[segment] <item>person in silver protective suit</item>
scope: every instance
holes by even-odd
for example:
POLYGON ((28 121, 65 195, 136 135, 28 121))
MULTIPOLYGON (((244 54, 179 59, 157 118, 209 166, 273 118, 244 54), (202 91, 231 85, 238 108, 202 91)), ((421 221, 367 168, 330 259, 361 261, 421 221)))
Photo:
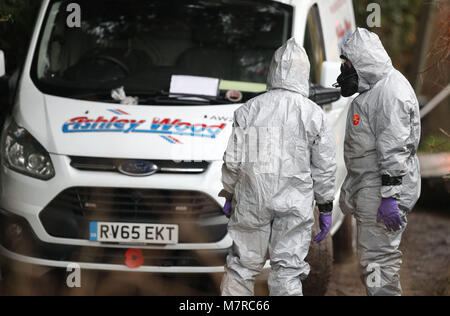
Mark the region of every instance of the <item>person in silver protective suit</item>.
POLYGON ((418 159, 416 154, 420 138, 421 127, 418 101, 412 87, 404 76, 393 67, 391 60, 377 35, 360 28, 343 44, 341 56, 344 60, 338 82, 344 96, 350 96, 358 92, 361 94, 352 102, 348 115, 344 152, 348 174, 341 191, 340 205, 344 213, 353 213, 357 221, 358 251, 362 279, 368 295, 396 296, 402 294, 399 272, 402 261, 402 253, 398 250, 402 236, 407 224, 407 214, 412 210, 420 195, 421 180, 418 159))
POLYGON ((269 283, 270 294, 276 296, 302 296, 302 280, 308 276, 310 268, 305 259, 309 250, 314 219, 313 205, 315 199, 321 212, 320 221, 322 231, 315 239, 317 243, 324 239, 330 229, 335 191, 335 177, 336 169, 334 140, 329 130, 323 110, 309 99, 309 85, 310 65, 306 51, 291 38, 285 45, 278 49, 273 58, 268 77, 268 92, 249 101, 235 112, 233 132, 225 153, 222 178, 224 189, 220 195, 228 200, 223 212, 231 214, 228 230, 234 243, 229 255, 221 288, 223 296, 250 296, 254 294, 255 279, 262 270, 269 257, 271 264, 269 283))

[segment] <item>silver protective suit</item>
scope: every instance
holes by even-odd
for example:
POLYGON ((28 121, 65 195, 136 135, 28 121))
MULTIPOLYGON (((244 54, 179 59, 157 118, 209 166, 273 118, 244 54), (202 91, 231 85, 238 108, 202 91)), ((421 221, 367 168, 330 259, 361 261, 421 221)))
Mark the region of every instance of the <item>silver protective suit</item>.
POLYGON ((359 95, 354 101, 349 109, 345 142, 345 158, 348 174, 341 192, 340 206, 345 213, 354 213, 358 227, 358 250, 360 258, 361 277, 366 286, 368 295, 402 295, 399 272, 403 254, 398 250, 402 235, 407 223, 406 216, 411 210, 419 198, 421 185, 418 159, 416 155, 421 131, 418 101, 412 87, 404 76, 393 67, 391 60, 377 35, 364 29, 358 29, 345 43, 342 48, 342 53, 353 65, 359 76, 359 95), (377 223, 377 215, 382 198, 394 197, 398 200, 403 226, 399 232, 389 232, 383 223, 377 223), (383 185, 381 176, 398 177, 402 178, 402 184, 394 185, 383 185))
POLYGON ((225 154, 222 179, 225 191, 233 194, 233 212, 227 229, 234 243, 227 260, 226 272, 222 284, 222 294, 228 296, 250 296, 254 294, 254 282, 256 277, 262 270, 267 259, 271 259, 271 271, 269 277, 270 294, 278 296, 293 295, 302 295, 302 280, 308 276, 311 267, 304 261, 310 247, 312 228, 314 222, 313 205, 315 200, 320 204, 325 204, 333 201, 335 192, 335 174, 336 170, 334 140, 329 131, 323 110, 317 105, 308 99, 310 66, 307 54, 292 38, 274 54, 268 77, 268 92, 249 101, 235 112, 233 133, 231 137, 225 154))

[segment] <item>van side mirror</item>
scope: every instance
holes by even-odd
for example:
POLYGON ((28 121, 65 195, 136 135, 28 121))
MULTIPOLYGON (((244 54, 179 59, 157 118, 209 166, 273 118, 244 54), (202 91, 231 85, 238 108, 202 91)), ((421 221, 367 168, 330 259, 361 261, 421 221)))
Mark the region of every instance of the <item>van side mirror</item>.
POLYGON ((310 94, 309 99, 310 99, 319 105, 324 105, 333 103, 339 100, 341 97, 340 89, 330 88, 326 88, 320 85, 316 85, 314 84, 310 86, 310 94))
POLYGON ((9 80, 7 76, 6 75, 6 64, 4 52, 0 49, 0 96, 3 97, 7 97, 9 92, 9 80))
POLYGON ((325 105, 333 103, 341 99, 340 89, 336 89, 332 87, 340 73, 341 62, 333 62, 325 61, 322 65, 321 76, 321 80, 320 84, 312 84, 310 87, 310 99, 319 105, 325 105))
POLYGON ((341 72, 340 70, 342 63, 340 62, 334 62, 326 61, 322 63, 321 74, 321 78, 320 83, 323 87, 330 88, 332 87, 334 83, 336 83, 337 79, 341 72))
MULTIPOLYGON (((322 63, 321 80, 321 86, 327 88, 332 88, 334 83, 336 83, 338 77, 341 73, 340 69, 342 64, 340 61, 326 61, 322 63)), ((349 100, 348 98, 341 97, 334 100, 332 104, 332 110, 344 108, 348 104, 349 100)), ((340 93, 340 89, 336 89, 340 93)))
POLYGON ((0 78, 5 76, 6 74, 6 64, 4 52, 1 49, 0 52, 0 78))

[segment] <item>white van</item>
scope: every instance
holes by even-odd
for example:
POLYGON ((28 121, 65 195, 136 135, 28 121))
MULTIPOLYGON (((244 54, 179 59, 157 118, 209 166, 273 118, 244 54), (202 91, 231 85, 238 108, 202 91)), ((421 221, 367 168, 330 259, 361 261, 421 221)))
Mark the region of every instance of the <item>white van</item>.
MULTIPOLYGON (((225 200, 220 198, 222 157, 231 131, 233 112, 243 103, 266 90, 266 78, 271 58, 276 49, 293 36, 305 46, 311 60, 311 98, 322 105, 336 136, 339 163, 335 218, 332 234, 337 232, 344 219, 337 205, 339 188, 345 177, 345 169, 342 157, 344 130, 348 100, 340 98, 338 91, 329 89, 340 73, 339 45, 355 28, 352 0, 95 0, 43 0, 26 59, 17 80, 9 80, 5 75, 5 59, 0 52, 0 90, 4 91, 9 83, 12 103, 1 135, 0 202, 0 251, 3 264, 13 268, 17 262, 29 265, 33 272, 67 267, 69 263, 76 263, 85 270, 126 271, 171 274, 199 274, 222 273, 226 255, 233 242, 227 234, 227 218, 220 212, 225 200), (125 252, 132 248, 139 248, 144 258, 133 268, 125 264, 125 252)), ((330 239, 321 251, 331 253, 330 239)))

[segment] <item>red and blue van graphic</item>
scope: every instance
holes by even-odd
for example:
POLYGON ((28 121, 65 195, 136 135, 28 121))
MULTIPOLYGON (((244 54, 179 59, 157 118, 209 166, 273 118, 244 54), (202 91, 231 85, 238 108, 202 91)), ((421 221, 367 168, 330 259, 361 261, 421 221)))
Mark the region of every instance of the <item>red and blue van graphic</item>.
POLYGON ((162 138, 171 143, 178 144, 182 143, 176 136, 204 137, 215 139, 225 128, 227 123, 222 123, 218 125, 211 125, 203 123, 194 123, 179 119, 163 118, 165 119, 154 118, 150 121, 143 119, 132 119, 120 117, 126 115, 131 115, 126 112, 118 109, 108 110, 116 115, 111 118, 107 118, 103 116, 99 116, 95 118, 91 118, 87 116, 81 116, 72 118, 65 122, 62 127, 62 132, 66 134, 77 133, 144 133, 160 135, 162 138))

